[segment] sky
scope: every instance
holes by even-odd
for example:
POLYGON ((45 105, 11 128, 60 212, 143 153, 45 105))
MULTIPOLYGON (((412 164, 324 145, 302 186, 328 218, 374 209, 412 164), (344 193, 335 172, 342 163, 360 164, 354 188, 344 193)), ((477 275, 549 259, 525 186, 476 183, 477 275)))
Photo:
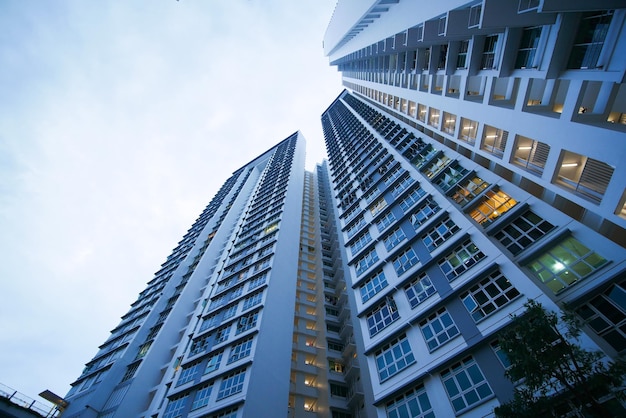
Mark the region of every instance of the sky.
POLYGON ((320 115, 342 90, 340 76, 323 55, 322 40, 336 0, 146 0, 72 1, 0 0, 0 254, 0 383, 35 399, 45 388, 63 396, 137 296, 230 174, 298 129, 307 139, 307 168, 312 169, 324 156, 320 115))

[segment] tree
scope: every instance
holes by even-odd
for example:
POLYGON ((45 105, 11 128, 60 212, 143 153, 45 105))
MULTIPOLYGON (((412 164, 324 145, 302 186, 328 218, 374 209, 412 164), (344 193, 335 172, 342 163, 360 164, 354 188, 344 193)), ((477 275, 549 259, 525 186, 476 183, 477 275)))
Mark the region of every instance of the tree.
POLYGON ((626 364, 623 360, 609 361, 601 353, 584 350, 574 342, 581 334, 581 324, 572 314, 565 314, 559 319, 556 313, 547 311, 541 304, 531 300, 525 304, 526 312, 519 316, 513 316, 513 322, 499 335, 499 345, 511 363, 505 374, 512 380, 519 383, 512 400, 494 409, 498 418, 560 416, 573 409, 578 411, 579 416, 592 417, 609 417, 614 415, 605 404, 598 402, 599 398, 612 395, 619 399, 624 399, 624 378, 626 374, 626 364))

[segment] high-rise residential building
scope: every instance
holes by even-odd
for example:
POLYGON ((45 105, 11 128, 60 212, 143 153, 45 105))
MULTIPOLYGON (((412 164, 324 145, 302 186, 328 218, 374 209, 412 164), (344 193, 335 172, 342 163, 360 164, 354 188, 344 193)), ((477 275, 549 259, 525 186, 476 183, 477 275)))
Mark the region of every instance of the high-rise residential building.
POLYGON ((496 405, 511 399, 516 382, 506 379, 507 358, 498 344, 498 335, 531 299, 558 313, 566 305, 586 323, 581 344, 614 358, 626 353, 626 146, 624 142, 626 127, 626 55, 617 45, 626 42, 626 4, 615 0, 504 0, 419 2, 407 0, 339 0, 324 39, 325 52, 342 73, 345 89, 322 114, 322 126, 329 158, 310 173, 304 170, 304 138, 297 132, 233 173, 157 272, 68 392, 65 417, 223 418, 324 417, 334 418, 491 416, 496 405))
POLYGON ((342 244, 347 261, 346 281, 356 297, 355 313, 360 326, 377 417, 490 416, 495 406, 512 398, 514 384, 504 377, 507 363, 496 338, 529 298, 558 313, 566 305, 587 323, 581 345, 603 351, 610 358, 626 353, 626 210, 626 135, 626 53, 618 46, 626 43, 626 4, 622 1, 503 0, 422 2, 401 0, 353 1, 339 1, 323 42, 326 54, 343 75, 345 90, 324 113, 322 119, 342 244))

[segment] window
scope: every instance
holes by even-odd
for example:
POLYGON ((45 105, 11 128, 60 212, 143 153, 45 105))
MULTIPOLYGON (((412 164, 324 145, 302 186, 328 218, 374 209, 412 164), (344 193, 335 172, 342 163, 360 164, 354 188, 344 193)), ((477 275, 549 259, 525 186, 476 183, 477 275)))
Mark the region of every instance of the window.
POLYGON ((188 382, 194 380, 198 373, 200 366, 200 362, 196 362, 192 364, 184 367, 183 368, 176 384, 177 387, 188 382))
POLYGON ((481 61, 480 69, 497 69, 496 60, 496 51, 498 39, 498 35, 490 35, 485 38, 483 51, 481 61))
POLYGON ((519 0, 518 8, 518 12, 520 12, 520 13, 536 9, 538 8, 540 4, 540 0, 519 0))
POLYGON ((375 187, 362 197, 366 200, 366 201, 368 204, 372 202, 379 194, 380 196, 380 189, 377 188, 379 187, 375 187))
POLYGON ((435 418, 430 401, 424 386, 421 384, 411 390, 396 398, 386 404, 386 412, 388 418, 435 418))
POLYGON ((623 352, 626 348, 626 281, 619 284, 614 284, 605 291, 592 299, 586 304, 576 310, 579 316, 583 318, 588 325, 613 348, 618 352, 623 352))
POLYGON ((385 247, 388 252, 397 246, 401 242, 406 239, 406 236, 401 228, 397 227, 383 238, 383 240, 385 247))
POLYGON ((435 214, 441 209, 432 199, 429 199, 423 203, 411 216, 411 222, 416 230, 425 222, 435 214))
POLYGON ((248 290, 251 290, 256 288, 260 286, 265 283, 268 274, 264 273, 260 275, 251 279, 248 286, 248 290))
POLYGON ((346 386, 340 385, 335 384, 331 382, 329 386, 330 386, 330 393, 332 397, 337 397, 346 398, 348 394, 348 389, 346 386))
POLYGON ((379 232, 383 231, 396 220, 396 219, 392 212, 388 212, 382 217, 376 221, 376 225, 379 232))
POLYGON ((461 300, 473 318, 476 322, 496 311, 521 294, 500 271, 496 271, 460 295, 461 300))
POLYGON ((467 56, 469 48, 469 40, 465 40, 460 42, 458 55, 457 57, 457 61, 456 68, 459 69, 463 69, 467 68, 467 56))
POLYGON ((234 316, 236 313, 238 305, 236 304, 230 306, 223 311, 222 320, 223 321, 224 321, 234 316))
POLYGON ((351 253, 353 256, 355 255, 369 243, 372 239, 370 234, 367 230, 366 232, 359 236, 350 247, 351 253))
POLYGON ((516 138, 515 148, 513 152, 513 156, 511 163, 515 164, 536 175, 542 175, 548 156, 550 150, 550 146, 544 143, 521 136, 517 135, 516 138))
POLYGON ((508 137, 508 131, 504 131, 500 129, 487 125, 485 125, 483 133, 483 138, 482 140, 481 149, 494 155, 498 157, 498 158, 502 158, 505 150, 508 137))
POLYGON ((445 112, 444 111, 443 116, 442 131, 451 135, 453 135, 455 131, 456 127, 456 122, 457 118, 456 115, 445 112))
POLYGON ((407 338, 405 334, 403 334, 398 337, 375 352, 376 365, 379 376, 380 382, 384 381, 416 362, 407 338))
POLYGON ((470 10, 468 22, 468 28, 474 28, 479 26, 480 24, 480 20, 482 8, 481 4, 477 5, 475 5, 470 8, 470 10))
POLYGON ((259 313, 259 311, 255 311, 248 314, 239 318, 237 325, 236 334, 239 334, 248 330, 256 326, 257 321, 259 313))
POLYGON ((478 177, 474 177, 457 186, 452 198, 455 202, 463 206, 470 202, 475 198, 485 189, 489 186, 489 183, 478 177))
POLYGON ((235 409, 230 409, 217 415, 213 415, 209 418, 237 418, 237 414, 238 408, 233 408, 235 409))
POLYGON ((432 314, 427 318, 419 323, 419 325, 429 350, 431 352, 433 351, 451 339, 455 336, 459 334, 459 332, 450 315, 444 307, 438 311, 432 314))
POLYGON ((493 393, 480 369, 472 357, 468 357, 463 360, 453 365, 448 369, 442 372, 441 376, 449 398, 455 411, 457 414, 466 409, 491 396, 493 393))
POLYGON ((196 340, 195 339, 190 348, 189 356, 193 356, 200 353, 205 352, 209 345, 209 334, 208 334, 196 340))
POLYGON ((446 218, 427 231, 425 236, 422 239, 423 243, 430 252, 434 251, 437 247, 444 243, 447 239, 456 233, 460 229, 450 218, 446 218))
POLYGON ((556 294, 581 279, 586 277, 607 263, 607 260, 582 244, 571 236, 553 247, 529 263, 528 267, 535 276, 551 290, 556 294))
POLYGON ((541 26, 525 28, 524 29, 517 54, 515 65, 515 68, 520 69, 532 68, 536 67, 535 62, 535 58, 542 30, 541 26))
POLYGON ((595 11, 584 13, 580 22, 568 64, 568 69, 593 69, 598 68, 599 59, 608 31, 613 15, 613 11, 595 11))
POLYGON ((506 354, 502 349, 500 345, 498 340, 496 340, 490 343, 491 348, 498 358, 498 359, 504 368, 506 369, 510 368, 511 364, 510 360, 506 354))
POLYGON ((396 320, 400 318, 395 302, 392 297, 387 297, 384 302, 379 305, 366 316, 366 320, 370 336, 370 338, 392 323, 396 320))
POLYGON ((485 226, 489 225, 492 221, 496 219, 513 207, 517 202, 504 192, 496 189, 487 191, 481 200, 481 202, 470 212, 470 216, 477 222, 485 226))
POLYGON ((227 340, 230 333, 230 325, 226 325, 226 326, 221 327, 216 331, 215 336, 215 344, 218 344, 227 340))
POLYGON ((228 360, 228 364, 246 357, 250 355, 252 346, 253 338, 249 338, 235 345, 231 348, 230 355, 228 360))
POLYGON ((435 181, 437 186, 439 186, 445 193, 449 190, 461 180, 469 171, 457 163, 452 166, 448 166, 441 177, 435 181))
POLYGON ((182 416, 188 399, 188 394, 182 394, 184 395, 179 395, 170 399, 166 408, 164 412, 163 418, 174 418, 182 416))
POLYGON ((205 370, 203 374, 207 374, 214 371, 218 369, 220 364, 223 353, 223 351, 220 351, 220 352, 213 354, 208 358, 207 363, 205 370))
POLYGON ((561 157, 561 165, 558 171, 556 183, 591 201, 598 203, 601 201, 604 194, 613 174, 614 168, 603 162, 568 151, 563 151, 561 157))
POLYGON ((192 410, 198 409, 207 405, 208 405, 211 392, 213 385, 207 384, 200 387, 196 393, 191 407, 192 410))
POLYGON ((413 249, 409 247, 399 255, 395 257, 392 261, 395 270, 398 275, 399 276, 405 272, 410 268, 418 263, 419 261, 413 249))
POLYGON ((376 216, 379 213, 387 206, 387 203, 384 198, 381 198, 375 202, 369 209, 372 216, 376 216))
POLYGON ((261 303, 263 296, 263 292, 261 291, 248 296, 244 301, 242 310, 246 310, 261 303))
POLYGON ((496 233, 494 237, 510 251, 514 256, 540 239, 553 229, 554 225, 543 219, 528 209, 527 211, 496 233))
POLYGON ((388 285, 386 278, 383 271, 379 270, 368 280, 360 286, 360 292, 363 304, 388 285))
POLYGON ((438 263, 441 269, 450 282, 461 274, 473 266, 485 256, 476 246, 471 240, 466 240, 464 243, 454 249, 454 250, 438 263))
POLYGON ((389 186, 391 183, 403 173, 406 171, 399 166, 398 166, 392 170, 385 178, 383 181, 384 181, 385 185, 389 186))
POLYGON ((405 214, 421 197, 423 197, 426 193, 419 185, 413 189, 403 200, 401 200, 399 204, 405 214))
POLYGON ((440 110, 434 108, 430 108, 429 113, 428 124, 433 127, 437 129, 439 128, 440 110))
POLYGON ((479 122, 464 118, 461 118, 461 125, 459 133, 459 138, 464 140, 470 144, 474 144, 476 139, 476 135, 478 130, 478 123, 479 122))
POLYGON ((364 216, 359 216, 346 230, 346 232, 348 236, 348 238, 350 238, 356 234, 364 225, 365 227, 365 221, 363 217, 364 216))
POLYGON ((414 180, 411 176, 407 174, 392 188, 391 193, 394 198, 398 198, 402 192, 408 188, 412 183, 413 185, 414 180))
POLYGON ((450 161, 450 157, 449 159, 446 155, 442 155, 433 161, 426 167, 423 170, 424 175, 430 179, 434 177, 445 168, 450 161))
POLYGON ((374 249, 369 252, 357 260, 355 264, 355 269, 357 276, 362 274, 371 266, 379 260, 378 255, 374 249))
POLYGON ((245 378, 245 369, 226 376, 222 380, 217 396, 217 401, 233 395, 242 391, 245 378))
POLYGON ((407 298, 411 305, 411 309, 416 307, 430 296, 436 292, 436 291, 428 275, 424 272, 419 275, 416 279, 409 284, 407 284, 404 288, 407 298))

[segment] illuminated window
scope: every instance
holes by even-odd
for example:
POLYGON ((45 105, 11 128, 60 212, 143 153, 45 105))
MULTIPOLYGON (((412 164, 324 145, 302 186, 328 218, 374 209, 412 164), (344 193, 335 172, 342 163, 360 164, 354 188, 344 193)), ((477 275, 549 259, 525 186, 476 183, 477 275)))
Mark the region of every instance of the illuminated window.
POLYGON ((470 216, 477 222, 485 226, 487 225, 517 204, 517 202, 505 193, 499 190, 488 190, 485 194, 479 204, 470 212, 470 216))
POLYGON ((488 125, 485 125, 483 132, 483 136, 482 140, 481 149, 490 153, 500 158, 503 156, 505 149, 508 137, 508 132, 488 125))
POLYGON ((572 237, 570 237, 556 245, 529 263, 528 267, 535 276, 551 290, 555 293, 559 292, 580 280, 586 277, 607 263, 607 260, 582 244, 572 237))
POLYGON ((561 155, 561 164, 558 171, 556 183, 583 197, 593 201, 599 203, 602 199, 614 172, 614 168, 603 162, 568 151, 563 151, 561 155))
POLYGON ((445 192, 449 190, 457 184, 469 171, 457 163, 453 163, 445 169, 444 173, 436 182, 437 186, 438 186, 445 192))
POLYGON ((479 122, 464 118, 461 118, 461 124, 458 138, 464 140, 470 144, 474 144, 475 143, 478 127, 478 123, 479 122))
POLYGON ((440 116, 440 110, 433 108, 431 108, 429 112, 428 124, 433 127, 438 129, 439 128, 440 116))
POLYGON ((266 235, 271 233, 275 231, 278 227, 278 222, 271 224, 266 227, 264 231, 264 232, 266 235))
POLYGON ((381 198, 375 202, 369 209, 372 216, 375 216, 383 210, 387 205, 387 203, 384 198, 381 198))
POLYGON ((457 187, 452 197, 454 201, 462 206, 470 202, 475 198, 485 189, 489 186, 489 183, 478 177, 474 177, 457 186, 457 187))
POLYGON ((550 146, 544 143, 521 136, 517 135, 516 139, 511 163, 517 165, 534 174, 541 175, 545 166, 548 156, 550 150, 550 146))
POLYGON ((455 131, 456 127, 456 122, 457 118, 456 115, 445 112, 444 111, 443 116, 442 131, 451 135, 453 135, 455 131))

